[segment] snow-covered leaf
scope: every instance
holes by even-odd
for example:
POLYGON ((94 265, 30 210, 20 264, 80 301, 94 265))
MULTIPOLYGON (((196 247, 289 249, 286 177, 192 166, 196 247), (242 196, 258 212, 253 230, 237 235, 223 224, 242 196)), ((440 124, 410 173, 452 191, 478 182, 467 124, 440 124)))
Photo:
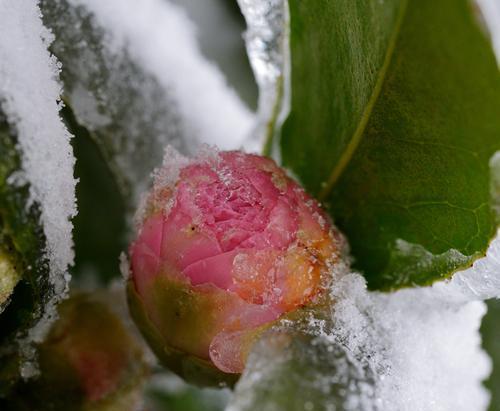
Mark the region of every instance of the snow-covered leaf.
POLYGON ((251 129, 253 116, 233 90, 228 87, 221 72, 202 56, 196 40, 194 27, 182 10, 168 1, 152 0, 141 2, 116 0, 103 2, 95 0, 41 0, 45 23, 56 34, 52 50, 62 63, 62 74, 65 99, 73 111, 76 121, 90 132, 119 181, 133 208, 146 187, 151 171, 160 164, 165 146, 169 144, 186 154, 195 151, 200 143, 218 144, 222 148, 240 147, 251 129))
POLYGON ((16 354, 12 343, 14 339, 20 344, 23 376, 33 375, 37 371, 30 362, 34 351, 31 342, 38 342, 43 338, 56 314, 56 306, 67 295, 69 278, 68 270, 73 261, 72 223, 71 218, 76 214, 75 197, 75 187, 76 181, 73 177, 74 158, 70 144, 70 135, 59 116, 60 104, 59 64, 47 49, 53 39, 51 33, 43 26, 37 2, 32 0, 0 2, 0 38, 9 40, 0 42, 0 232, 2 241, 0 245, 3 262, 8 260, 11 270, 2 270, 2 284, 7 273, 13 283, 12 271, 18 273, 18 281, 0 317, 2 328, 1 372, 11 364, 6 358, 16 354))
MULTIPOLYGON (((41 0, 44 23, 53 30, 55 37, 51 50, 62 63, 61 76, 66 107, 61 113, 75 138, 73 144, 78 160, 74 174, 81 180, 77 192, 80 212, 75 221, 75 279, 78 285, 97 284, 119 275, 117 262, 119 253, 125 249, 127 232, 140 197, 146 190, 151 172, 160 165, 164 149, 169 144, 186 154, 196 151, 201 143, 217 144, 226 148, 236 148, 243 144, 253 125, 253 115, 226 83, 224 77, 215 65, 209 62, 200 52, 196 36, 197 30, 180 7, 163 0, 148 0, 140 4, 133 1, 41 0)), ((243 43, 241 38, 235 37, 233 28, 231 41, 243 43)), ((221 36, 230 34, 220 30, 221 36)))
POLYGON ((51 287, 49 281, 49 270, 47 258, 44 252, 46 241, 40 221, 40 210, 38 205, 27 206, 29 199, 29 185, 25 183, 21 185, 13 185, 12 181, 20 170, 20 156, 16 146, 16 140, 5 118, 0 111, 0 291, 2 298, 0 314, 0 344, 2 348, 0 374, 0 395, 5 392, 19 371, 16 338, 19 332, 25 332, 39 320, 51 294, 51 287))
POLYGON ((336 223, 347 235, 357 267, 363 270, 371 288, 393 288, 428 283, 449 276, 459 268, 470 266, 473 261, 484 254, 496 230, 497 223, 490 188, 491 176, 490 161, 500 148, 500 76, 490 43, 477 23, 472 3, 468 0, 416 1, 324 1, 306 2, 290 0, 292 101, 290 115, 285 125, 281 141, 283 160, 301 179, 309 190, 321 198, 329 207, 336 223))

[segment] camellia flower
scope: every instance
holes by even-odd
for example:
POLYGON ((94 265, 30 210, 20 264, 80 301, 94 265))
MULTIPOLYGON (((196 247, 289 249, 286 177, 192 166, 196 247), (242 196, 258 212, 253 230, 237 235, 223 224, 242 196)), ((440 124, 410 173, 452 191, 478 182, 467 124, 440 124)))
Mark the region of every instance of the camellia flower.
POLYGON ((157 171, 153 188, 145 200, 140 218, 138 236, 130 248, 130 264, 129 301, 134 318, 157 354, 172 369, 185 377, 201 370, 228 373, 240 373, 243 369, 249 348, 259 334, 281 317, 313 301, 321 294, 322 274, 336 253, 336 242, 328 219, 317 204, 269 158, 233 151, 205 153, 190 161, 179 156, 167 155, 163 168, 157 171))

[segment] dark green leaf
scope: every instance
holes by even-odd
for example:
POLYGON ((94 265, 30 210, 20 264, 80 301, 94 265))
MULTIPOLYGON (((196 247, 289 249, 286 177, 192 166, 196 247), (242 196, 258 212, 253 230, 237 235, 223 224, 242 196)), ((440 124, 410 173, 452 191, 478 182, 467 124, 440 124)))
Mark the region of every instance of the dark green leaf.
POLYGON ((281 145, 284 162, 301 178, 308 189, 323 200, 331 211, 337 225, 347 234, 357 266, 363 270, 371 288, 394 288, 416 284, 426 284, 449 275, 484 254, 497 227, 490 187, 490 159, 500 147, 500 77, 490 44, 476 21, 471 4, 467 0, 377 1, 324 1, 307 2, 291 0, 292 103, 290 116, 284 128, 281 145))
POLYGON ((66 106, 62 109, 61 114, 74 137, 72 143, 75 156, 77 160, 75 167, 75 177, 79 179, 76 191, 78 207, 78 215, 74 218, 75 264, 72 271, 73 275, 73 283, 88 283, 93 275, 96 282, 106 283, 113 279, 121 276, 118 263, 120 253, 126 249, 126 202, 109 166, 88 130, 78 124, 70 107, 66 106))

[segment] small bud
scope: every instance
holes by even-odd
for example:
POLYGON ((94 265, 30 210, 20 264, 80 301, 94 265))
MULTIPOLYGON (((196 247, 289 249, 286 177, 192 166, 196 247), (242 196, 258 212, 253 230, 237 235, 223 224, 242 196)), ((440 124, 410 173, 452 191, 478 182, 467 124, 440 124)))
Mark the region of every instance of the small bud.
POLYGON ((145 200, 137 237, 130 248, 130 265, 129 300, 133 316, 154 350, 167 366, 188 379, 191 368, 208 370, 212 374, 237 374, 242 372, 248 351, 257 337, 280 317, 310 303, 320 294, 322 274, 337 250, 330 222, 317 204, 269 158, 234 151, 201 155, 191 161, 166 158, 163 168, 157 172, 153 188, 145 200))
POLYGON ((45 341, 38 346, 38 358, 39 376, 23 381, 18 381, 6 400, 5 410, 30 410, 51 411, 76 410, 99 411, 131 411, 136 409, 139 402, 143 383, 148 372, 142 349, 134 336, 130 333, 121 320, 101 299, 89 294, 78 294, 63 302, 58 308, 59 318, 54 322, 45 341))

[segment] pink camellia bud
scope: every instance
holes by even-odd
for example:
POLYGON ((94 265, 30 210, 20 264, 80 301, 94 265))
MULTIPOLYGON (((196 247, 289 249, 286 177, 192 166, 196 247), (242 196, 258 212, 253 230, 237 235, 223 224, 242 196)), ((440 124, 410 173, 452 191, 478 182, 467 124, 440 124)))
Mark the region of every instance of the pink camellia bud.
POLYGON ((269 158, 235 151, 203 154, 192 160, 166 157, 163 168, 157 172, 154 185, 144 203, 137 238, 130 248, 130 267, 129 298, 132 314, 155 351, 167 366, 184 376, 204 368, 228 374, 242 373, 249 348, 259 334, 282 316, 317 299, 321 291, 322 274, 335 255, 337 249, 331 224, 316 202, 312 199, 269 158))

